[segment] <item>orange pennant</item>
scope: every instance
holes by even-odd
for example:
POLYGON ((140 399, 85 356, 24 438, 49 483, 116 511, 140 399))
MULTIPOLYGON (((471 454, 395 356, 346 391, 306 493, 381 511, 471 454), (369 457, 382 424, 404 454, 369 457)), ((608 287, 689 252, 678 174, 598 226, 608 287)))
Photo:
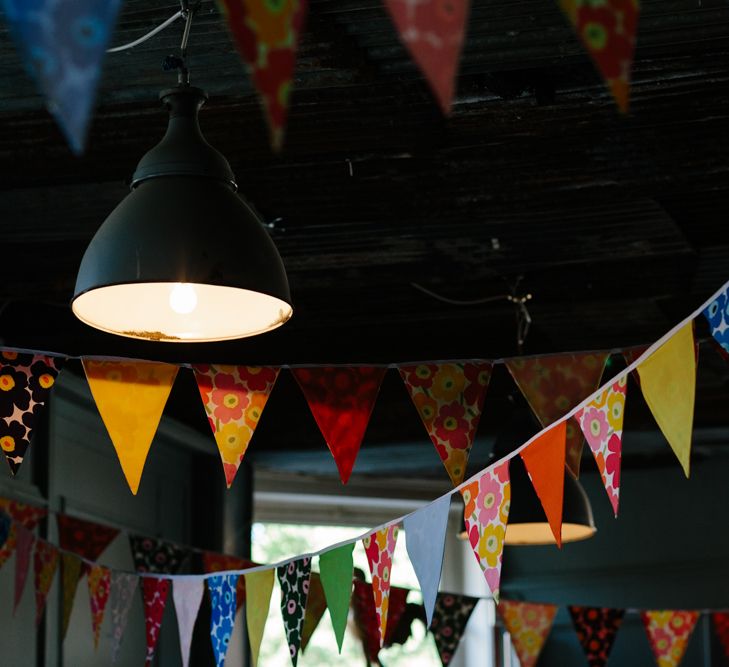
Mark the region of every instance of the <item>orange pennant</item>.
POLYGON ((561 533, 562 523, 565 464, 566 428, 566 422, 563 421, 546 431, 521 452, 521 456, 536 492, 541 502, 558 546, 561 547, 562 541, 561 533))

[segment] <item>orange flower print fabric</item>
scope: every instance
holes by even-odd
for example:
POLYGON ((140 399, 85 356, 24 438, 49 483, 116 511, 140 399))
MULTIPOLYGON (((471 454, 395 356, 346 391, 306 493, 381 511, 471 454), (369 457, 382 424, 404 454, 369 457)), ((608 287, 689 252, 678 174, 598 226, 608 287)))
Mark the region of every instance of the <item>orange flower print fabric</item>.
POLYGON ((200 395, 221 456, 227 487, 230 489, 278 376, 279 370, 274 368, 222 365, 195 365, 193 367, 200 395))
POLYGON ((466 362, 462 363, 422 364, 399 367, 400 374, 439 456, 443 462, 454 486, 458 485, 464 480, 469 456, 482 411, 484 399, 491 375, 492 365, 486 362, 466 362))
POLYGON ((618 107, 623 113, 627 113, 629 105, 629 91, 640 5, 638 0, 559 0, 560 6, 571 22, 584 46, 589 53, 609 87, 618 107))
POLYGON ((36 603, 36 626, 40 623, 45 607, 48 594, 58 565, 59 557, 59 552, 57 548, 43 539, 37 540, 34 555, 34 580, 36 603))
MULTIPOLYGON (((580 354, 552 355, 529 358, 515 358, 506 360, 506 366, 543 427, 548 426, 568 412, 598 388, 609 353, 586 353, 580 354)), ((571 473, 577 478, 579 471, 583 442, 582 434, 576 421, 572 417, 567 423, 566 464, 571 473)))
POLYGON ((378 531, 363 539, 363 543, 368 561, 372 578, 372 587, 379 630, 379 642, 382 647, 386 634, 389 604, 390 582, 392 567, 392 559, 396 544, 398 533, 398 526, 391 525, 378 531))
POLYGON ((25 354, 4 350, 0 354, 0 446, 5 455, 13 475, 17 473, 30 444, 35 426, 45 410, 45 403, 65 359, 37 354, 25 354))
POLYGON ((110 570, 104 567, 95 565, 90 567, 88 574, 88 584, 94 643, 94 649, 98 648, 100 633, 106 607, 110 595, 111 574, 110 570))
POLYGON ((509 461, 487 469, 473 482, 464 487, 461 491, 465 506, 464 517, 468 538, 477 560, 483 571, 486 581, 495 600, 499 601, 500 579, 504 541, 510 506, 510 498, 509 461))
POLYGON ((502 600, 499 604, 497 609, 503 620, 506 629, 510 635, 515 650, 519 659, 521 667, 535 667, 545 641, 551 629, 558 607, 554 605, 544 604, 539 604, 502 600))
POLYGON ((669 611, 650 610, 641 613, 641 617, 648 636, 649 642, 657 662, 658 667, 676 667, 680 664, 685 652, 692 632, 700 615, 698 611, 669 610, 669 611))
POLYGON ((622 433, 627 387, 627 376, 623 376, 614 383, 601 392, 599 396, 583 409, 577 412, 575 416, 579 423, 597 464, 603 484, 616 516, 618 512, 621 466, 622 433))
POLYGON ((307 7, 307 0, 219 0, 219 5, 226 18, 234 40, 239 52, 251 70, 253 81, 261 97, 266 114, 274 149, 279 150, 282 146, 285 129, 299 36, 303 28, 307 7))

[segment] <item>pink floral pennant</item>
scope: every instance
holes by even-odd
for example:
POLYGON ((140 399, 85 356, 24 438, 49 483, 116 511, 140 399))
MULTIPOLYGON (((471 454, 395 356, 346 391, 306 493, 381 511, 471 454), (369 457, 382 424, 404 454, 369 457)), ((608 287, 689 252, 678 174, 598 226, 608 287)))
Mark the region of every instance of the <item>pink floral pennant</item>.
POLYGON ((105 610, 109 597, 110 592, 111 574, 109 569, 102 566, 94 565, 89 568, 87 581, 88 581, 89 596, 91 612, 94 643, 94 648, 97 649, 105 610))
POLYGON ((544 644, 552 626, 558 607, 554 605, 501 600, 497 609, 503 620, 506 629, 509 633, 520 663, 521 667, 535 667, 544 644))
POLYGON ((346 484, 350 476, 385 373, 385 368, 365 367, 318 367, 314 368, 294 368, 292 372, 304 395, 315 419, 335 460, 342 483, 346 484))
POLYGON ((460 490, 465 504, 464 517, 468 538, 477 560, 483 571, 486 581, 495 600, 499 600, 501 570, 505 535, 509 512, 511 491, 509 475, 509 461, 486 469, 476 480, 460 490))
POLYGON ((444 113, 449 115, 455 90, 455 82, 464 39, 469 7, 469 0, 385 0, 385 5, 389 11, 400 37, 410 52, 413 58, 425 75, 444 113))
POLYGON ((145 618, 146 636, 146 654, 145 667, 152 667, 156 646, 158 642, 162 619, 168 595, 170 583, 169 579, 153 577, 142 577, 142 588, 145 618))
POLYGON ((469 456, 482 411, 485 396, 493 367, 489 362, 474 362, 459 363, 423 364, 399 367, 400 374, 428 433, 454 485, 458 485, 464 480, 469 456))
POLYGON ((597 464, 603 484, 616 516, 618 512, 621 466, 622 433, 627 387, 627 376, 623 375, 614 383, 601 392, 599 396, 583 409, 577 412, 575 416, 579 423, 597 464))
POLYGON ((57 548, 45 540, 38 539, 35 546, 33 565, 34 563, 34 582, 36 602, 36 626, 40 623, 45 607, 48 594, 58 565, 59 557, 59 552, 57 548))
POLYGON ((648 636, 649 642, 659 667, 676 667, 680 664, 685 652, 692 632, 700 616, 699 611, 667 610, 649 610, 641 613, 641 617, 648 636))
POLYGON ((365 537, 363 541, 372 578, 372 589, 374 597, 376 613, 379 629, 379 643, 382 647, 386 634, 388 615, 392 559, 396 544, 398 533, 398 525, 391 525, 365 537))
POLYGON ((193 365, 198 387, 206 413, 220 453, 227 485, 230 489, 278 376, 279 369, 275 368, 223 365, 193 365))

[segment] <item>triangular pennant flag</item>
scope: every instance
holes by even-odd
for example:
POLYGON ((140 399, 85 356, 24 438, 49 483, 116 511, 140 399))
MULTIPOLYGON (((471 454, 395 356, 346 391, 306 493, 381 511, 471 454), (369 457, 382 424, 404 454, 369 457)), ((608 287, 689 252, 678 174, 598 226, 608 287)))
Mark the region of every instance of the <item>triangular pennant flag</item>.
POLYGON ((383 645, 386 634, 392 564, 392 559, 395 549, 398 532, 398 525, 392 524, 365 537, 363 541, 372 579, 372 587, 378 623, 380 647, 383 645))
POLYGON ((39 539, 36 543, 34 554, 34 582, 36 601, 36 626, 40 623, 46 603, 47 598, 58 564, 59 556, 59 552, 57 548, 45 540, 39 539))
POLYGON ((70 553, 62 553, 61 558, 62 593, 63 597, 62 610, 62 631, 61 640, 65 639, 72 611, 79 580, 82 575, 82 562, 80 558, 74 554, 70 553))
POLYGON ((190 577, 173 580, 173 599, 177 620, 182 662, 183 667, 188 667, 189 662, 193 628, 199 611, 204 591, 204 580, 200 577, 190 577))
POLYGON ((467 362, 461 363, 424 364, 399 367, 400 374, 428 433, 454 485, 458 485, 464 480, 469 456, 480 418, 492 368, 491 364, 486 362, 467 362))
POLYGON ((447 593, 439 593, 434 606, 432 622, 428 625, 433 634, 440 659, 443 666, 449 665, 459 645, 469 619, 479 599, 467 596, 447 593))
POLYGON ((592 607, 569 606, 569 610, 578 638, 587 658, 588 663, 590 667, 606 667, 612 646, 623 619, 624 609, 616 609, 592 607))
POLYGON ((561 532, 562 526, 565 462, 566 421, 562 421, 543 433, 520 453, 531 481, 543 507, 551 529, 558 546, 561 547, 562 541, 561 532))
POLYGON ((680 329, 668 340, 641 363, 638 367, 643 395, 660 429, 679 460, 686 476, 689 477, 691 443, 696 382, 696 358, 694 346, 693 322, 689 322, 680 329))
POLYGON ((354 613, 354 618, 363 647, 365 653, 370 663, 377 663, 381 645, 380 638, 380 628, 377 615, 372 584, 355 578, 353 591, 352 602, 354 613))
POLYGON ((146 636, 146 657, 145 666, 149 667, 153 664, 155 651, 160 632, 161 624, 169 590, 170 580, 156 577, 142 577, 142 588, 145 618, 146 636))
MULTIPOLYGON (((505 363, 520 390, 543 427, 547 427, 565 414, 598 389, 609 352, 549 355, 537 357, 507 359, 505 363)), ((583 446, 583 438, 579 425, 571 417, 566 424, 566 464, 573 476, 578 477, 583 446)))
POLYGON ((57 519, 59 534, 59 543, 60 547, 90 561, 96 561, 118 534, 119 530, 109 526, 98 524, 62 514, 58 514, 57 519))
POLYGON ((126 573, 112 571, 111 577, 110 608, 112 627, 112 652, 111 661, 113 665, 118 661, 119 653, 129 614, 139 580, 138 576, 126 573))
POLYGON ((293 665, 295 667, 297 663, 307 599, 311 569, 311 560, 308 556, 277 567, 277 574, 281 590, 281 608, 289 651, 293 665))
POLYGON ((16 544, 15 551, 16 555, 15 568, 14 613, 17 609, 23 595, 29 567, 31 551, 35 540, 35 535, 29 530, 16 522, 15 527, 15 536, 16 544))
POLYGON ((189 552, 186 548, 177 545, 164 540, 136 535, 129 535, 129 539, 135 570, 144 573, 171 574, 177 573, 189 552))
POLYGON ((217 667, 223 667, 235 623, 236 607, 236 590, 238 574, 213 575, 206 580, 211 598, 211 610, 210 633, 215 661, 217 667))
POLYGON ((279 150, 283 143, 299 37, 303 28, 308 0, 290 0, 285 3, 273 4, 251 0, 220 0, 219 4, 225 15, 235 43, 240 54, 250 68, 253 81, 262 99, 274 149, 279 150))
POLYGON ((44 413, 46 401, 63 362, 62 358, 38 354, 24 354, 3 350, 0 356, 0 446, 5 455, 13 475, 17 473, 31 441, 35 426, 44 413))
POLYGON ((725 657, 729 659, 729 613, 725 612, 715 612, 711 614, 715 630, 723 649, 725 657))
POLYGON ((342 482, 346 484, 350 476, 385 373, 385 368, 365 367, 318 367, 316 368, 294 368, 292 372, 300 387, 308 403, 312 413, 333 456, 342 482))
POLYGON ((258 367, 219 365, 193 365, 198 388, 221 456, 227 487, 232 484, 279 373, 279 369, 258 367))
POLYGON ((469 0, 456 0, 444 3, 439 0, 422 0, 418 2, 412 2, 408 0, 384 0, 397 29, 399 36, 426 77, 444 113, 449 115, 454 94, 459 61, 464 40, 466 24, 469 11, 469 0))
POLYGON ((335 634, 339 651, 341 653, 344 635, 352 592, 353 556, 354 543, 349 543, 322 553, 319 557, 319 565, 321 581, 330 615, 333 629, 335 634))
POLYGON ((627 387, 627 376, 625 375, 602 391, 599 396, 584 408, 575 414, 597 464, 605 490, 612 505, 616 517, 618 513, 621 469, 622 433, 627 387))
POLYGON ((47 509, 4 498, 0 498, 0 510, 8 519, 6 526, 7 533, 5 539, 0 539, 0 568, 4 564, 13 553, 16 547, 17 537, 16 525, 18 524, 32 531, 40 520, 47 515, 47 509))
POLYGON ((426 625, 431 626, 433 608, 435 604, 441 575, 447 525, 451 499, 450 495, 439 499, 406 516, 403 521, 403 528, 405 532, 407 552, 421 588, 427 621, 426 625))
POLYGON ((65 3, 60 5, 52 0, 42 0, 29 4, 25 2, 5 1, 6 17, 18 49, 45 99, 47 108, 55 117, 73 151, 78 154, 83 151, 96 95, 103 59, 115 25, 120 0, 75 0, 70 10, 65 3))
POLYGON ((534 667, 547 637, 551 629, 554 618, 558 610, 557 605, 531 603, 501 600, 497 608, 504 622, 505 628, 510 635, 512 643, 519 659, 521 667, 534 667))
POLYGON ((704 309, 703 313, 709 323, 712 335, 717 343, 725 354, 729 354, 729 287, 726 287, 711 304, 704 309))
POLYGON ((510 506, 511 490, 509 475, 509 461, 504 462, 486 469, 474 482, 470 483, 461 490, 465 506, 464 517, 468 538, 477 560, 483 571, 486 581, 495 600, 499 601, 500 577, 506 528, 510 506))
POLYGON ((638 0, 604 0, 597 5, 590 0, 559 0, 560 6, 572 24, 577 34, 608 86, 619 108, 623 113, 627 113, 629 105, 630 82, 636 38, 640 4, 638 0))
POLYGON ((391 586, 389 594, 387 621, 387 625, 383 647, 390 647, 397 640, 401 643, 400 639, 404 636, 404 630, 400 626, 401 621, 405 622, 409 620, 405 615, 407 604, 407 598, 411 590, 409 589, 391 586))
POLYGON ((301 648, 302 654, 305 650, 311 637, 318 626, 327 608, 326 600, 319 573, 312 572, 310 580, 301 639, 301 648))
POLYGON ((655 610, 649 610, 641 613, 641 617, 648 636, 649 642, 659 667, 676 667, 680 664, 685 652, 692 632, 700 616, 699 611, 667 610, 663 611, 655 610))
POLYGON ((82 359, 83 366, 94 400, 114 446, 122 468, 132 493, 136 495, 146 459, 178 370, 177 366, 159 363, 123 361, 106 361, 82 359))
POLYGON ((259 653, 269 609, 271 596, 274 580, 274 569, 267 569, 244 574, 247 593, 246 612, 246 618, 251 655, 251 667, 257 667, 259 653))
MULTIPOLYGON (((259 564, 249 560, 234 556, 212 552, 203 552, 202 557, 203 568, 206 573, 222 572, 232 570, 242 570, 256 566, 259 564)), ((246 585, 244 576, 239 576, 236 589, 236 604, 238 610, 246 602, 246 585)))
POLYGON ((103 619, 106 606, 109 598, 110 590, 111 575, 110 570, 104 567, 96 565, 92 565, 89 570, 87 578, 88 584, 92 623, 94 642, 94 649, 98 648, 101 626, 103 619))

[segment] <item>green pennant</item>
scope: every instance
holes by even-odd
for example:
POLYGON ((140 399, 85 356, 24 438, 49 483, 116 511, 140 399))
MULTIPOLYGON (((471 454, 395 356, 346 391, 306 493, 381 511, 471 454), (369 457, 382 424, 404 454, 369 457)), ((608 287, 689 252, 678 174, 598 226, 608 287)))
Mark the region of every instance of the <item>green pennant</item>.
POLYGON ((262 639, 269 610, 271 596, 274 580, 274 569, 266 569, 245 574, 246 596, 246 615, 248 634, 251 652, 251 664, 256 667, 262 639))
POLYGON ((341 653, 343 640, 346 627, 352 589, 353 563, 353 556, 354 542, 323 553, 319 556, 320 577, 340 653, 341 653))
POLYGON ((62 640, 66 635, 72 610, 79 580, 82 575, 82 561, 78 556, 68 553, 61 553, 62 587, 63 599, 62 612, 62 640))

